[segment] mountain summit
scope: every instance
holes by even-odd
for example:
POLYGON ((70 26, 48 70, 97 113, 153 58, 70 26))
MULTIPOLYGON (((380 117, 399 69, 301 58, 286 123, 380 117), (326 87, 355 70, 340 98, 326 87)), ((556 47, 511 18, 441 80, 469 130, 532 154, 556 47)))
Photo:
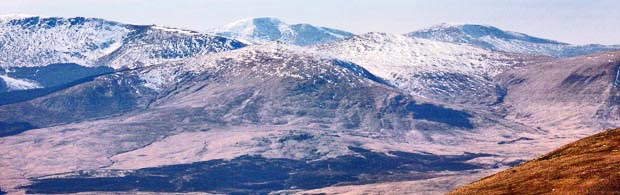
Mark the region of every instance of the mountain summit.
POLYGON ((246 45, 234 40, 222 37, 203 34, 194 31, 151 25, 135 25, 127 24, 95 18, 75 17, 69 18, 20 15, 2 15, 0 19, 0 67, 28 67, 43 66, 56 63, 74 63, 89 67, 100 66, 106 66, 115 68, 148 66, 166 61, 240 48, 246 45))
POLYGON ((620 49, 619 45, 611 46, 593 44, 587 45, 573 45, 566 43, 531 36, 526 34, 508 31, 503 30, 492 26, 473 24, 460 24, 458 25, 445 23, 428 28, 416 31, 407 34, 407 36, 420 38, 424 38, 439 41, 463 44, 471 45, 493 50, 528 54, 554 56, 557 57, 570 57, 617 49, 620 49))
POLYGON ((568 45, 568 44, 546 39, 539 38, 516 32, 505 31, 495 27, 486 25, 470 24, 462 24, 460 25, 454 24, 443 23, 432 27, 407 34, 410 36, 424 38, 428 38, 442 41, 460 43, 466 43, 493 49, 500 49, 499 45, 492 44, 491 39, 495 39, 507 41, 519 41, 542 44, 547 44, 568 45))
POLYGON ((215 34, 226 37, 245 40, 251 42, 255 42, 278 41, 296 45, 304 46, 333 41, 343 39, 354 35, 348 32, 324 27, 319 27, 308 24, 288 24, 276 18, 271 18, 265 17, 263 18, 255 18, 243 19, 215 29, 210 32, 215 34))

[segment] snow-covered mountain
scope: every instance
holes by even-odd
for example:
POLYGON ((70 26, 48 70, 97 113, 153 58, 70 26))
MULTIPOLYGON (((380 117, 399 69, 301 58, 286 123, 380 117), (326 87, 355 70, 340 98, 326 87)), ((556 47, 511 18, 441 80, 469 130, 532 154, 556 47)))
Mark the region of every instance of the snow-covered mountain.
POLYGON ((246 46, 241 42, 223 37, 204 34, 193 31, 150 25, 133 25, 93 18, 76 17, 72 18, 48 17, 21 15, 5 15, 0 17, 0 105, 32 99, 91 79, 97 76, 110 73, 120 69, 141 67, 168 62, 206 54, 236 49, 246 46))
POLYGON ((239 41, 222 37, 198 33, 197 32, 157 26, 147 26, 135 31, 124 40, 123 45, 113 52, 95 62, 96 64, 100 64, 112 67, 117 69, 123 67, 140 67, 163 63, 169 61, 174 61, 207 54, 237 49, 247 45, 239 41))
POLYGON ((429 28, 408 33, 407 36, 461 44, 466 44, 493 50, 510 52, 528 54, 553 56, 558 57, 569 57, 594 53, 611 50, 620 49, 620 45, 609 46, 593 44, 587 45, 572 45, 556 41, 535 37, 521 33, 502 30, 492 26, 469 24, 456 25, 448 24, 441 24, 429 28))
POLYGON ((239 48, 245 46, 240 42, 226 38, 197 33, 197 32, 157 26, 149 25, 130 25, 101 19, 80 17, 68 18, 32 16, 24 15, 5 15, 0 17, 0 67, 42 66, 58 63, 74 63, 86 66, 99 66, 104 65, 116 68, 146 66, 168 60, 239 48))
POLYGON ((356 63, 365 68, 372 73, 384 79, 394 85, 415 95, 455 103, 471 102, 488 104, 498 101, 501 96, 501 89, 498 89, 491 79, 495 75, 505 70, 522 64, 525 57, 518 55, 496 52, 475 47, 389 34, 383 33, 368 33, 340 41, 317 45, 313 47, 317 51, 356 63))
POLYGON ((303 46, 310 45, 338 40, 353 36, 352 33, 325 27, 319 27, 308 24, 288 24, 276 18, 250 18, 237 21, 210 31, 211 33, 226 37, 257 43, 269 41, 274 41, 303 46))
POLYGON ((122 44, 123 40, 132 30, 130 26, 100 19, 74 18, 68 18, 44 17, 20 15, 5 15, 0 17, 0 63, 2 67, 15 66, 38 66, 63 62, 73 62, 83 64, 95 65, 91 63, 119 48, 122 44))

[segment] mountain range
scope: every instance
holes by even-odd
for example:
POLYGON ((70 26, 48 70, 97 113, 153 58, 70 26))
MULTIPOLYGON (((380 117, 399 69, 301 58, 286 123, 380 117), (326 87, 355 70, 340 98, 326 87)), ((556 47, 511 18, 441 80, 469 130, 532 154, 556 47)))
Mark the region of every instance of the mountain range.
MULTIPOLYGON (((411 192, 444 193, 466 183, 519 164, 564 144, 619 124, 617 92, 620 51, 608 51, 570 58, 555 49, 548 57, 538 50, 505 51, 461 41, 462 36, 451 34, 432 34, 437 37, 453 36, 444 40, 381 33, 353 34, 338 30, 308 25, 290 25, 273 18, 245 19, 207 33, 152 25, 133 25, 92 18, 67 18, 11 15, 0 17, 0 153, 0 191, 11 193, 147 192, 178 193, 198 192, 235 194, 376 192, 387 193, 411 192)), ((540 44, 570 45, 486 27, 494 31, 478 30, 479 37, 503 37, 509 43, 535 48, 540 44)))
POLYGON ((20 101, 39 96, 68 87, 93 77, 123 69, 129 69, 157 64, 205 54, 241 48, 247 45, 238 41, 217 36, 203 34, 192 31, 149 25, 132 25, 92 18, 77 17, 73 18, 46 17, 22 15, 6 15, 0 17, 0 70, 2 74, 0 81, 0 92, 10 92, 0 96, 0 105, 10 102, 20 101))

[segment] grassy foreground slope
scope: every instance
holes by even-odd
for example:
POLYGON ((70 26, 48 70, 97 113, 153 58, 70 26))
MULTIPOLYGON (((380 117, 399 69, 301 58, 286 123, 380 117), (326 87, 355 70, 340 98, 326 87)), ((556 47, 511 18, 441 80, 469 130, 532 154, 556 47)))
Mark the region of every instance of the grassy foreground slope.
POLYGON ((588 194, 620 194, 620 128, 605 131, 566 145, 550 153, 515 167, 480 180, 452 191, 448 195, 469 194, 484 194, 488 195, 495 194, 588 194))

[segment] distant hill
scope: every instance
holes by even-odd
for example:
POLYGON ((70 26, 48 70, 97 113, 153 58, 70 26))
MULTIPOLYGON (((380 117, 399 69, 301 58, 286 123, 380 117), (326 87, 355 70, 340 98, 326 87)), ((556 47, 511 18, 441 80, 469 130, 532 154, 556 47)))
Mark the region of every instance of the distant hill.
POLYGON ((194 31, 151 25, 135 25, 127 24, 95 18, 75 17, 70 18, 21 15, 0 15, 0 67, 28 67, 43 66, 60 63, 73 63, 88 67, 107 66, 115 69, 143 67, 178 59, 241 48, 245 45, 235 40, 199 33, 194 31))
POLYGON ((309 24, 288 24, 276 18, 271 18, 265 17, 263 18, 255 18, 243 19, 212 30, 211 33, 221 36, 243 40, 250 42, 256 43, 272 41, 277 41, 295 45, 304 46, 340 40, 354 35, 354 34, 340 30, 330 28, 314 26, 309 24))
POLYGON ((551 194, 618 194, 620 190, 620 129, 611 129, 566 145, 552 152, 513 168, 485 178, 481 180, 460 188, 448 194, 452 195, 465 194, 551 194))
POLYGON ((597 44, 579 45, 573 45, 552 40, 540 38, 517 32, 506 31, 492 26, 473 24, 460 24, 456 25, 450 24, 441 24, 429 28, 416 31, 407 34, 407 36, 461 44, 471 45, 493 50, 527 54, 542 55, 558 57, 570 57, 589 54, 606 51, 620 49, 620 45, 601 45, 597 44))

